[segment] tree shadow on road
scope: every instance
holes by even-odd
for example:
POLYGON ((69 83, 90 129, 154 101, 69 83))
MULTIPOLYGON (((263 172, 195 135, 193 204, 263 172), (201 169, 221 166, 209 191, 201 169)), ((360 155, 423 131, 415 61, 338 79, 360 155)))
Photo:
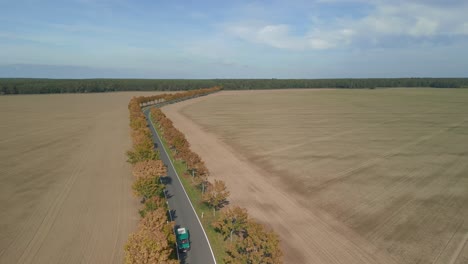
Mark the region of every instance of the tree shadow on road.
POLYGON ((174 221, 177 217, 176 210, 171 209, 170 211, 169 209, 171 220, 174 221))
POLYGON ((172 178, 168 176, 161 176, 160 179, 161 183, 165 185, 169 185, 172 184, 172 178))
POLYGON ((187 261, 187 253, 179 253, 179 259, 181 264, 189 264, 187 261))

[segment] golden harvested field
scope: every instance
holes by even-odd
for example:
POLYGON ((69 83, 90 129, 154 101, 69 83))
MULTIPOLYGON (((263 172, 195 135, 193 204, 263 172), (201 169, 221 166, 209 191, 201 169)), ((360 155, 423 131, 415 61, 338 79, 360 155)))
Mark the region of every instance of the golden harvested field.
POLYGON ((377 90, 294 90, 272 91, 227 91, 165 107, 164 111, 179 129, 186 134, 194 150, 205 159, 213 177, 225 180, 231 192, 231 202, 246 207, 252 215, 275 229, 283 240, 286 263, 403 263, 468 264, 468 90, 440 89, 381 89, 377 90))
POLYGON ((125 151, 131 147, 128 123, 128 102, 135 93, 111 93, 107 94, 84 94, 5 96, 0 96, 0 263, 123 263, 123 246, 130 232, 134 230, 139 219, 137 199, 131 193, 132 178, 130 165, 126 163, 125 151))

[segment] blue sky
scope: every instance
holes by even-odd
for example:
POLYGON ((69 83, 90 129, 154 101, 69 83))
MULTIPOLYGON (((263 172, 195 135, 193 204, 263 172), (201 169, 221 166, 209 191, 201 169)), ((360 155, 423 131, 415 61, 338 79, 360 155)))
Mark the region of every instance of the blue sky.
POLYGON ((356 0, 262 1, 170 1, 144 0, 0 0, 0 77, 94 78, 99 77, 144 78, 327 78, 368 77, 468 77, 468 1, 454 0, 356 0))

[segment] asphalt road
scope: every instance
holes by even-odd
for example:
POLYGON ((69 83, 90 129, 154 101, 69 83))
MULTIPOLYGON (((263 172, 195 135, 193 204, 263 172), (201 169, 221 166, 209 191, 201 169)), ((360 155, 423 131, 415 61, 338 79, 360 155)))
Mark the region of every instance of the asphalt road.
POLYGON ((153 135, 153 139, 155 146, 159 151, 161 160, 166 164, 168 175, 163 179, 166 186, 168 204, 177 227, 185 227, 189 230, 191 249, 186 253, 179 254, 180 258, 182 264, 205 264, 216 263, 214 256, 206 235, 201 224, 176 172, 174 167, 158 135, 149 118, 149 107, 143 111, 146 117, 153 135))

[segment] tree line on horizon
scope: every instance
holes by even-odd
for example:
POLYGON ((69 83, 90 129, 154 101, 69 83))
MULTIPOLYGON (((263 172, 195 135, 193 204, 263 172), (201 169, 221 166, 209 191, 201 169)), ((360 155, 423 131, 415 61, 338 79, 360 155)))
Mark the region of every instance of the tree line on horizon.
POLYGON ((61 93, 89 93, 106 92, 129 91, 169 91, 192 90, 208 87, 220 86, 227 90, 275 89, 302 88, 340 88, 344 89, 367 88, 414 87, 453 88, 468 88, 468 78, 369 78, 327 79, 210 79, 43 79, 21 78, 0 78, 0 95, 17 94, 38 94, 61 93))

